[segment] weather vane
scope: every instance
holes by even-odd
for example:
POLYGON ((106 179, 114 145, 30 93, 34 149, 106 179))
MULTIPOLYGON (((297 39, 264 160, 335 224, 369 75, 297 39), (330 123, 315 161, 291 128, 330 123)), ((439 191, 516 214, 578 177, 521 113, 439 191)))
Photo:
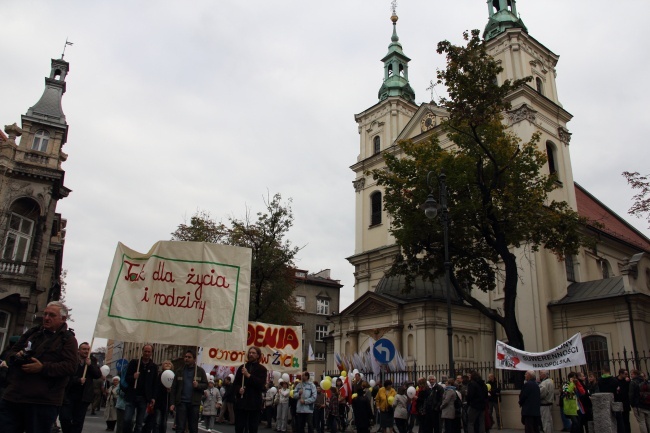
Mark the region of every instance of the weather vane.
POLYGON ((63 52, 61 58, 62 59, 64 59, 65 52, 66 48, 68 45, 72 46, 73 44, 71 41, 70 43, 66 37, 66 40, 64 45, 63 52))
POLYGON ((397 0, 392 0, 391 3, 391 9, 393 14, 396 14, 397 0))

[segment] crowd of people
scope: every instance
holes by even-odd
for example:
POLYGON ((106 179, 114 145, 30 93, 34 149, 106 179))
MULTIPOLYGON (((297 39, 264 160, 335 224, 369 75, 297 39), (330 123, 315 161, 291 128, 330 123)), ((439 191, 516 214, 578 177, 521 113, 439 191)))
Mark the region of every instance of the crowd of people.
MULTIPOLYGON (((380 384, 364 380, 361 373, 354 371, 351 379, 320 382, 304 372, 291 383, 286 375, 281 378, 272 376, 260 362, 261 350, 252 346, 246 353, 246 362, 237 369, 233 377, 216 380, 197 365, 195 351, 187 350, 184 355, 184 365, 172 373, 173 363, 167 359, 158 365, 152 357, 152 344, 143 344, 141 357, 131 360, 119 376, 110 377, 90 354, 90 345, 85 342, 78 344, 74 334, 67 326, 68 309, 60 302, 50 302, 44 311, 42 324, 27 331, 0 355, 0 425, 5 433, 50 433, 57 427, 57 418, 62 433, 82 433, 86 412, 97 413, 104 403, 105 430, 117 433, 166 433, 168 418, 172 416, 175 433, 197 433, 201 417, 209 433, 218 422, 234 424, 236 433, 256 433, 261 423, 278 432, 307 433, 344 432, 351 426, 360 433, 412 433, 417 423, 419 433, 487 433, 494 427, 501 428, 501 391, 493 373, 484 381, 478 372, 439 380, 432 374, 413 383, 394 384, 389 379, 380 384)), ((598 378, 594 373, 570 372, 556 400, 556 387, 546 370, 526 372, 519 398, 521 420, 526 433, 553 432, 552 407, 559 404, 564 431, 575 433, 589 432, 588 427, 594 416, 593 396, 598 393, 611 393, 622 409, 616 412, 617 433, 631 433, 630 412, 634 414, 642 433, 650 433, 650 382, 639 370, 619 370, 617 376, 612 376, 606 365, 598 378)))

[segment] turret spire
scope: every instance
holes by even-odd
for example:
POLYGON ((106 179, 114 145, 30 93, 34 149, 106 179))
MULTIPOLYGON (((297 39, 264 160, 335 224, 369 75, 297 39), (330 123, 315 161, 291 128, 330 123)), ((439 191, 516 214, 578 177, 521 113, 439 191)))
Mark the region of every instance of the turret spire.
POLYGON ((50 76, 45 78, 45 87, 44 92, 40 99, 35 105, 28 109, 26 116, 34 119, 38 121, 60 126, 66 124, 65 114, 63 113, 61 101, 62 97, 66 90, 66 84, 65 80, 69 70, 69 63, 62 59, 52 59, 50 76))
POLYGON ((483 33, 483 37, 486 41, 493 38, 504 31, 509 28, 520 28, 527 32, 528 31, 522 20, 517 16, 516 0, 487 0, 489 16, 489 20, 483 33))
POLYGON ((403 52, 396 29, 398 18, 396 11, 396 0, 391 1, 392 14, 390 18, 393 24, 393 31, 387 54, 382 60, 384 63, 384 80, 379 92, 378 96, 380 100, 386 99, 390 96, 399 96, 413 102, 415 98, 415 94, 408 81, 408 63, 410 60, 403 52))

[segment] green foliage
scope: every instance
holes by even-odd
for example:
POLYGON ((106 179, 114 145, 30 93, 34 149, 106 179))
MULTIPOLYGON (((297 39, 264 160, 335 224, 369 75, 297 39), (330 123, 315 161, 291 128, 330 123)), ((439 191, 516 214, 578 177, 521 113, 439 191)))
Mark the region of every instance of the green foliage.
POLYGON ((525 143, 503 124, 502 112, 511 106, 505 98, 511 92, 526 83, 528 79, 496 84, 496 76, 502 69, 486 52, 476 30, 470 36, 466 33, 467 47, 456 47, 445 41, 439 44, 438 51, 447 54, 448 68, 438 72, 438 80, 449 88, 449 99, 443 99, 440 104, 448 110, 449 118, 443 125, 444 131, 454 144, 444 149, 436 137, 425 143, 399 142, 398 151, 384 156, 387 169, 375 169, 370 174, 385 188, 384 207, 392 216, 391 231, 402 250, 389 273, 405 275, 409 285, 417 275, 430 280, 444 275, 444 256, 442 223, 440 219, 427 220, 421 207, 430 192, 437 194, 438 186, 433 176, 432 192, 427 186, 427 176, 429 172, 446 174, 449 216, 449 249, 451 265, 451 281, 460 297, 503 326, 510 344, 523 349, 523 339, 516 320, 515 309, 519 265, 512 249, 525 246, 534 251, 544 247, 563 259, 563 254, 574 254, 586 240, 582 238, 580 228, 584 220, 564 202, 551 201, 547 195, 557 187, 556 178, 541 173, 547 157, 539 148, 539 134, 535 134, 525 143), (472 295, 473 290, 492 291, 500 283, 505 293, 503 315, 485 306, 472 295))
POLYGON ((256 213, 256 217, 254 221, 248 212, 244 219, 229 218, 227 224, 213 220, 207 212, 199 211, 191 219, 189 224, 180 224, 176 231, 172 233, 172 240, 212 242, 251 248, 252 252, 251 285, 249 320, 277 324, 289 325, 295 324, 294 315, 297 311, 293 292, 295 287, 294 260, 301 248, 292 246, 286 236, 293 223, 293 216, 289 201, 283 204, 280 193, 265 199, 265 211, 256 213))
POLYGON ((641 176, 639 172, 622 172, 629 185, 634 189, 640 190, 633 198, 634 202, 628 213, 641 219, 645 213, 648 223, 650 223, 650 175, 641 176))

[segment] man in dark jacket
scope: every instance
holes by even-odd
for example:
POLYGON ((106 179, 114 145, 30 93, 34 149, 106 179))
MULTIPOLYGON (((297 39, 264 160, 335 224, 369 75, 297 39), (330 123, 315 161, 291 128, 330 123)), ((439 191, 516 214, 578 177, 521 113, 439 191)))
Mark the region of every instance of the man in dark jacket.
POLYGON ((142 351, 142 357, 139 359, 134 359, 130 361, 127 367, 126 380, 128 386, 125 393, 126 406, 124 415, 123 430, 127 433, 141 433, 144 423, 147 405, 154 405, 157 388, 159 384, 158 377, 158 366, 152 361, 153 347, 151 344, 144 344, 142 351))
POLYGON ((244 433, 245 429, 249 433, 257 433, 260 421, 260 417, 263 401, 262 394, 265 388, 267 373, 266 367, 260 364, 261 350, 257 347, 250 347, 247 353, 247 362, 238 368, 234 380, 234 392, 236 397, 235 404, 235 433, 244 433))
POLYGON ((640 371, 635 369, 631 371, 631 378, 629 394, 630 403, 636 418, 639 424, 639 432, 646 433, 650 432, 650 381, 645 380, 640 371))
POLYGON ((96 361, 92 362, 90 356, 90 345, 86 342, 79 344, 77 370, 71 377, 65 392, 64 403, 60 415, 61 428, 63 433, 81 433, 83 429, 86 413, 89 405, 93 400, 93 384, 94 380, 103 377, 96 361))
POLYGON ((208 381, 207 376, 203 368, 196 366, 196 361, 194 352, 188 349, 184 355, 185 367, 176 371, 171 392, 171 397, 173 402, 169 409, 176 412, 176 432, 183 433, 187 425, 190 433, 198 433, 199 411, 204 392, 208 387, 208 381))
MULTIPOLYGON (((619 382, 617 378, 612 376, 609 366, 605 365, 602 368, 602 373, 598 383, 599 392, 604 393, 611 393, 614 397, 614 401, 621 402, 619 393, 620 389, 619 386, 619 382)), ((623 417, 621 412, 615 412, 617 425, 617 433, 624 433, 623 417)), ((628 419, 629 417, 629 411, 628 413, 628 419)))
POLYGON ((444 388, 438 383, 436 378, 434 375, 430 375, 428 380, 429 384, 430 392, 425 403, 427 420, 428 432, 441 433, 441 408, 444 392, 444 388))
POLYGON ((472 371, 470 375, 470 381, 467 388, 468 418, 468 433, 485 433, 485 410, 487 402, 487 388, 485 383, 477 371, 472 371))
POLYGON ((66 386, 70 377, 75 371, 78 361, 77 342, 72 331, 68 330, 66 323, 69 309, 59 301, 49 303, 43 313, 43 325, 28 330, 12 348, 7 355, 10 367, 8 385, 0 405, 0 425, 3 432, 17 432, 30 431, 36 433, 49 433, 58 413, 58 409, 62 405, 66 386))
POLYGON ((541 413, 540 409, 541 401, 540 390, 535 380, 535 375, 533 371, 527 371, 525 374, 525 381, 519 396, 519 405, 521 408, 522 423, 525 427, 525 433, 539 433, 540 431, 539 427, 541 423, 541 413))
POLYGON ((224 418, 226 411, 228 414, 228 418, 230 425, 235 423, 234 407, 235 399, 234 388, 231 382, 230 376, 226 376, 223 383, 222 387, 224 388, 223 400, 223 404, 218 421, 220 423, 226 422, 224 418))
POLYGON ((631 433, 630 416, 631 409, 629 396, 630 380, 627 369, 619 369, 617 378, 618 384, 618 394, 615 398, 615 400, 623 403, 623 409, 622 418, 624 433, 631 433))

